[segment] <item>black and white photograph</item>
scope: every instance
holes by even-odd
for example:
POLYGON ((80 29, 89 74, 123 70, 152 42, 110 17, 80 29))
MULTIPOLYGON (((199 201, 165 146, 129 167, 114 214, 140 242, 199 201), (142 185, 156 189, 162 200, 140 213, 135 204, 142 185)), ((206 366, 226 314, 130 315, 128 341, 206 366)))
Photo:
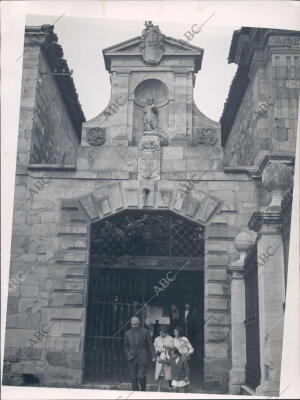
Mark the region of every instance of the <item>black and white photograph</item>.
POLYGON ((87 1, 4 2, 2 9, 3 34, 2 71, 2 288, 2 381, 3 399, 70 399, 213 398, 220 394, 224 398, 299 398, 299 125, 300 55, 300 4, 296 1, 87 1))

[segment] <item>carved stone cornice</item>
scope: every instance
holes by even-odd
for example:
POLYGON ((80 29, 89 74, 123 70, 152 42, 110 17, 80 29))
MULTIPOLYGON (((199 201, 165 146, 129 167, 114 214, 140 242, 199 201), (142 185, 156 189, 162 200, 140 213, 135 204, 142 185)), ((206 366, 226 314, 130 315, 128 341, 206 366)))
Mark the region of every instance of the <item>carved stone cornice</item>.
POLYGON ((271 162, 279 162, 292 166, 294 166, 295 162, 295 156, 293 155, 273 154, 269 154, 271 155, 266 155, 262 160, 258 168, 258 173, 260 176, 261 177, 263 172, 267 165, 271 162))
POLYGON ((254 212, 251 217, 248 224, 249 229, 255 231, 255 232, 259 232, 264 224, 268 224, 269 225, 273 224, 275 225, 279 225, 281 221, 281 212, 280 210, 277 212, 254 212))

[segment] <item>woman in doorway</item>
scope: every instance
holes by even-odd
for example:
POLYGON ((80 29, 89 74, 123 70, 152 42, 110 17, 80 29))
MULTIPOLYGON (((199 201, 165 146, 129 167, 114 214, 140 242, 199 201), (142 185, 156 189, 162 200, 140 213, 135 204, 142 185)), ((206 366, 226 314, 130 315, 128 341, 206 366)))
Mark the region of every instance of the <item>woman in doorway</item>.
MULTIPOLYGON (((155 339, 154 344, 155 349, 158 357, 163 360, 169 360, 169 350, 174 347, 173 338, 168 335, 168 331, 166 327, 160 327, 159 332, 160 335, 155 339)), ((169 387, 172 388, 171 383, 172 379, 170 366, 166 364, 163 364, 157 361, 155 371, 155 380, 158 380, 158 391, 161 391, 162 380, 168 381, 169 387)))
POLYGON ((174 330, 174 345, 179 351, 182 356, 187 360, 189 360, 190 356, 194 353, 194 350, 187 337, 183 336, 183 331, 181 327, 176 327, 174 330))

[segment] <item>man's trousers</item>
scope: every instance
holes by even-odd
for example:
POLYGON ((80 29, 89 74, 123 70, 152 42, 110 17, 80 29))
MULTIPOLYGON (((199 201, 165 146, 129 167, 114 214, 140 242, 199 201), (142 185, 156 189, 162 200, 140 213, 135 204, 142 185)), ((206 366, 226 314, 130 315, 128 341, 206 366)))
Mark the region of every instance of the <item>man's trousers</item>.
POLYGON ((131 382, 132 390, 135 391, 141 390, 142 391, 146 391, 146 382, 147 364, 142 363, 137 359, 135 358, 129 361, 129 370, 131 382), (139 390, 139 386, 140 384, 140 388, 139 390))

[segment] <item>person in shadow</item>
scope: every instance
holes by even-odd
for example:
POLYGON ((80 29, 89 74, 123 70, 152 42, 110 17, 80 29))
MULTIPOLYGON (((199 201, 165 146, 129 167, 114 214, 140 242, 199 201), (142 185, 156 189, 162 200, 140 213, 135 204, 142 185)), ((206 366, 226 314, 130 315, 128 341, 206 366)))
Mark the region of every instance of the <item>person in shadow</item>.
POLYGON ((155 323, 153 325, 153 330, 152 341, 154 342, 156 338, 160 335, 159 331, 160 327, 159 320, 155 320, 155 323))

